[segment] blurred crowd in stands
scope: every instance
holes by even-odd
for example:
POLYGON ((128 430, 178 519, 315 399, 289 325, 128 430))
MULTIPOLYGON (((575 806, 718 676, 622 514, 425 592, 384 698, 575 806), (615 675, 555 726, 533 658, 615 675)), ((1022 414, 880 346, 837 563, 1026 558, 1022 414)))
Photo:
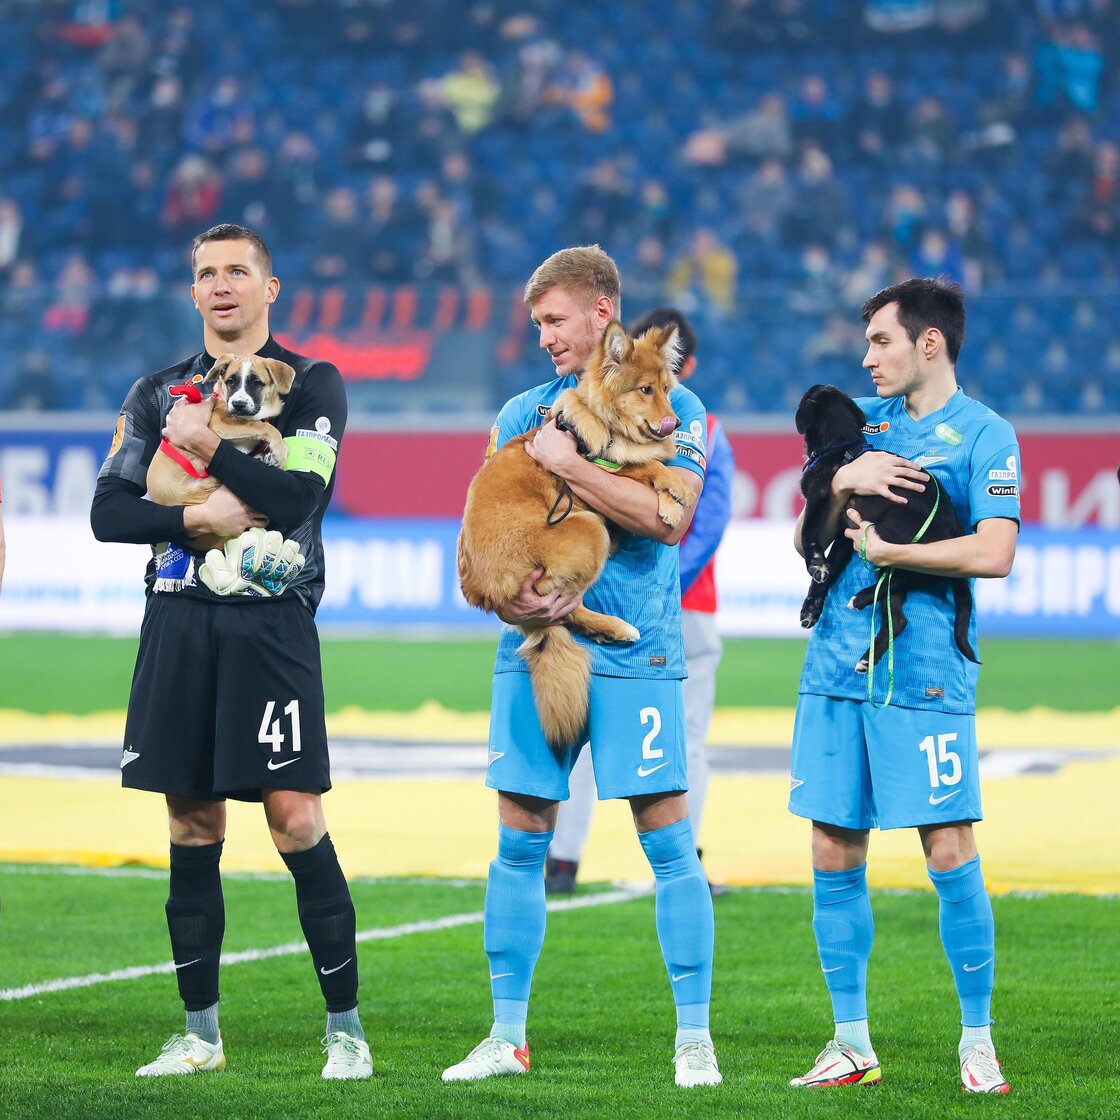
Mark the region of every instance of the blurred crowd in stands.
POLYGON ((193 310, 184 301, 190 237, 219 220, 254 226, 272 245, 286 295, 342 290, 373 338, 369 291, 490 289, 495 347, 483 407, 547 372, 518 316, 517 290, 540 259, 563 245, 598 241, 621 263, 625 318, 667 301, 684 308, 700 329, 704 396, 726 412, 788 411, 806 385, 824 379, 863 393, 861 301, 900 275, 948 274, 965 284, 971 315, 961 374, 966 386, 1008 413, 1120 412, 1120 332, 1114 322, 1120 275, 1120 0, 343 0, 280 0, 244 5, 178 4, 171 0, 0 0, 0 333, 10 361, 0 375, 0 408, 114 407, 130 381, 197 348, 193 310))

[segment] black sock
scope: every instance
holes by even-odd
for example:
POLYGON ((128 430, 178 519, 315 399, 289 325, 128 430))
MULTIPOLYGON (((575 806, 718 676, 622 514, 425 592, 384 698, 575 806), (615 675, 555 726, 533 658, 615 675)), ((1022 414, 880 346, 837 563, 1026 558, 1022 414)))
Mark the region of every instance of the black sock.
POLYGON ((219 866, 223 841, 202 846, 170 845, 170 871, 169 896, 165 907, 179 991, 187 1011, 202 1011, 219 1001, 219 964, 225 924, 225 914, 219 866))
POLYGON ((329 835, 325 836, 310 850, 281 854, 295 881, 299 919, 311 953, 328 1012, 344 1012, 357 1006, 358 983, 355 912, 348 886, 329 835))

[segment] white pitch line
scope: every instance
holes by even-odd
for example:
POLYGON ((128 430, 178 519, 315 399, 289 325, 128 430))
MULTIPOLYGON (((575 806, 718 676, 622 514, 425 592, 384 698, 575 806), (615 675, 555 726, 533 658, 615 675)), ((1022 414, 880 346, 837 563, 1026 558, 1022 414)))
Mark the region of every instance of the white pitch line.
MULTIPOLYGON (((0 989, 0 1001, 17 1001, 49 993, 93 986, 116 981, 141 979, 152 975, 174 973, 175 962, 169 961, 156 965, 131 967, 110 972, 60 978, 15 988, 0 989)), ((356 937, 357 942, 387 940, 419 933, 433 932, 483 922, 483 912, 477 911, 359 932, 356 937)), ((646 895, 649 890, 617 890, 548 903, 549 912, 574 910, 629 901, 646 895)), ((222 954, 221 966, 259 961, 309 951, 306 942, 300 941, 272 947, 222 954)))

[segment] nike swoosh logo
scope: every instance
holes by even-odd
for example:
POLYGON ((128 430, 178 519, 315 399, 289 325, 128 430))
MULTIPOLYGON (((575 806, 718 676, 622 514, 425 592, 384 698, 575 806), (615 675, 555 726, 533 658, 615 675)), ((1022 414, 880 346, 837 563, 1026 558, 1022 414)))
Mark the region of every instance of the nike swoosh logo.
POLYGON ((140 754, 131 750, 132 749, 125 748, 122 754, 122 757, 120 765, 122 769, 127 765, 140 757, 140 754))
POLYGON ((828 968, 822 967, 822 973, 829 973, 843 969, 846 966, 840 965, 842 966, 835 966, 828 968))
POLYGON ((505 972, 507 973, 494 974, 490 974, 491 981, 512 976, 515 974, 512 972, 505 972))
POLYGON ((667 761, 648 769, 643 766, 639 766, 637 770, 637 775, 641 778, 647 777, 665 766, 669 765, 669 761, 667 761))
POLYGON ((491 748, 488 752, 488 757, 487 766, 491 765, 492 763, 505 756, 505 752, 500 752, 491 748))
POLYGON ((931 793, 929 797, 929 803, 932 807, 938 805, 948 800, 963 791, 958 789, 951 792, 951 793, 938 797, 931 793))
POLYGON ((971 972, 979 971, 994 961, 994 957, 990 957, 979 965, 972 966, 968 964, 964 964, 963 967, 964 971, 971 972))
POLYGON ((270 759, 267 765, 269 770, 277 770, 300 760, 300 757, 296 757, 291 759, 279 762, 270 759))
POLYGON ((338 966, 330 969, 320 967, 320 974, 325 976, 330 975, 339 971, 351 962, 353 958, 349 958, 338 966))
POLYGON ((194 960, 182 963, 174 963, 175 970, 179 970, 201 962, 202 958, 198 958, 194 960))
POLYGON ((675 983, 685 978, 697 976, 697 972, 693 972, 680 974, 671 974, 671 979, 673 983, 675 983))

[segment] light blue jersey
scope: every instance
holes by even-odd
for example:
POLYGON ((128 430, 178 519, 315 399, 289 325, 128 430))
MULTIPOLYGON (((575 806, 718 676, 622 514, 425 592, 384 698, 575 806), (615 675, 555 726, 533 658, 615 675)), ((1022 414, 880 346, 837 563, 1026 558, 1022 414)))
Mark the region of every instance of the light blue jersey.
MULTIPOLYGON (((934 475, 952 502, 964 526, 974 530, 979 521, 989 518, 1020 519, 1019 488, 1020 455, 1014 428, 994 412, 958 389, 943 408, 917 422, 907 414, 903 397, 858 399, 868 421, 863 431, 871 447, 907 458, 934 475)), ((891 705, 957 714, 974 714, 978 665, 967 660, 957 648, 953 634, 954 608, 949 580, 939 589, 915 589, 908 593, 905 608, 908 625, 895 642, 895 675, 891 705)), ((868 649, 873 631, 871 608, 855 612, 846 605, 857 592, 876 581, 874 574, 856 555, 829 591, 821 617, 810 637, 799 689, 800 693, 867 701, 868 679, 853 669, 868 649)), ((968 636, 973 649, 978 651, 974 611, 968 636)), ((886 689, 885 657, 876 678, 876 700, 880 676, 886 689)), ((882 595, 873 620, 875 631, 882 618, 882 595)))
MULTIPOLYGON (((640 630, 641 638, 635 643, 602 645, 574 634, 590 651, 593 674, 635 678, 683 679, 687 675, 681 634, 678 549, 648 538, 623 532, 599 579, 584 596, 584 604, 591 610, 619 616, 640 630)), ((544 423, 546 411, 563 391, 579 383, 575 375, 568 375, 534 388, 508 401, 499 414, 492 439, 494 449, 544 423)), ((706 465, 706 414, 703 404, 691 390, 679 385, 670 395, 670 402, 681 423, 675 436, 676 454, 666 462, 669 467, 683 467, 703 477, 706 465)), ((527 672, 526 662, 515 653, 525 636, 517 629, 506 625, 500 638, 494 672, 527 672)))

